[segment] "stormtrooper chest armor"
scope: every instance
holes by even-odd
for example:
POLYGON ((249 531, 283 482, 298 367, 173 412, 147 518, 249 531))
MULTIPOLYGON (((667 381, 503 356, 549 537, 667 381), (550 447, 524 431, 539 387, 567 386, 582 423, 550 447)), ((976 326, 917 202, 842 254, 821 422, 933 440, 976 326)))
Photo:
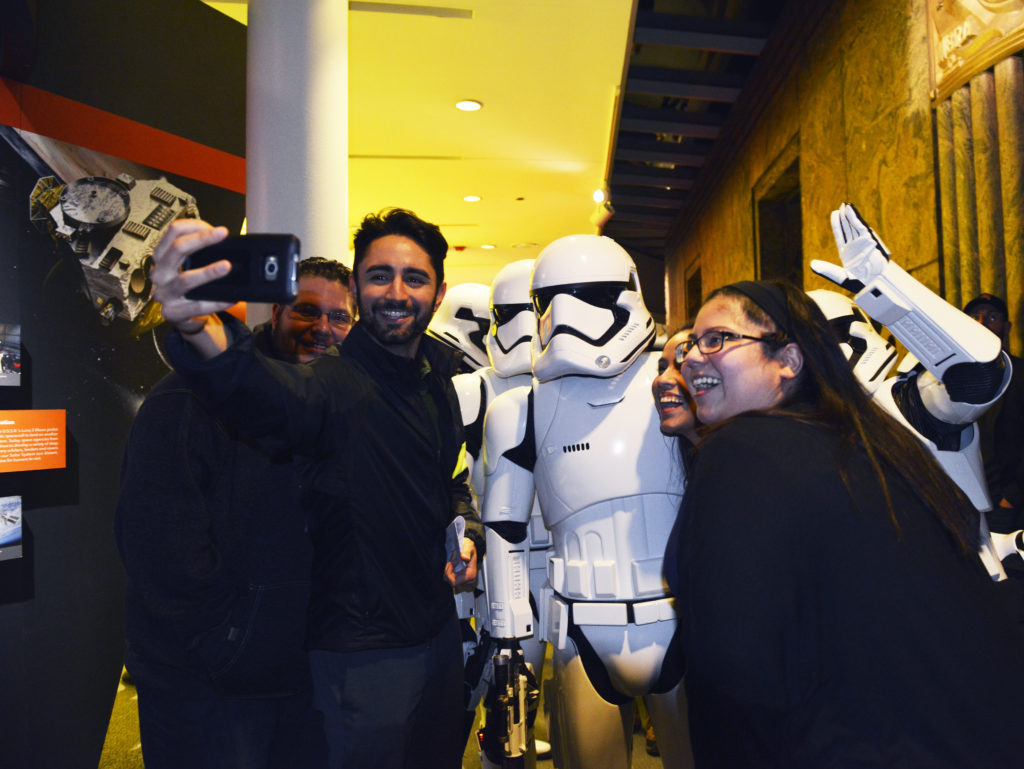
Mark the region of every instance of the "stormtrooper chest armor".
POLYGON ((683 474, 675 438, 661 435, 651 393, 651 383, 656 375, 657 355, 645 354, 622 374, 609 378, 572 376, 534 385, 534 422, 536 453, 535 484, 545 524, 552 531, 554 550, 549 562, 549 578, 552 588, 565 597, 585 601, 644 599, 664 594, 661 572, 665 545, 683 494, 683 474))

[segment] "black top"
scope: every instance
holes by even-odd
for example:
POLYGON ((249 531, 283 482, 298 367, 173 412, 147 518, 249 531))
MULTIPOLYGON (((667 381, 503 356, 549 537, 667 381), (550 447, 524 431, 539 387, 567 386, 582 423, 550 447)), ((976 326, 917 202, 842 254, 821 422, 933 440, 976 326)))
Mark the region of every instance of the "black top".
POLYGON ((976 556, 959 553, 951 536, 895 476, 888 477, 900 529, 895 528, 870 465, 860 450, 845 461, 855 502, 836 470, 837 439, 830 431, 785 417, 744 415, 712 433, 699 448, 688 481, 682 515, 670 539, 666 578, 677 596, 683 631, 693 746, 698 767, 844 767, 999 767, 1022 765, 1018 725, 1024 721, 1024 645, 976 556))
POLYGON ((410 646, 434 637, 454 611, 451 587, 444 578, 444 529, 457 514, 468 518, 467 531, 483 552, 482 536, 466 484, 467 473, 459 460, 463 442, 457 400, 451 384, 451 359, 439 344, 423 336, 416 359, 397 357, 375 342, 358 322, 335 354, 326 355, 306 366, 284 364, 257 353, 243 325, 227 317, 234 344, 223 354, 208 362, 200 362, 176 332, 167 336, 170 359, 200 395, 222 419, 275 454, 293 451, 312 459, 303 500, 310 509, 314 564, 309 633, 309 648, 341 651, 410 646))
POLYGON ((299 505, 299 474, 292 462, 271 460, 233 435, 195 397, 178 374, 171 373, 156 385, 143 403, 133 425, 124 456, 120 494, 115 519, 117 545, 127 573, 125 625, 127 667, 139 684, 205 697, 223 694, 285 694, 298 690, 306 680, 305 630, 313 553, 299 505))
POLYGON ((1024 359, 1011 356, 1013 370, 1010 384, 1002 398, 982 415, 978 422, 981 432, 981 447, 987 482, 994 510, 988 513, 989 523, 994 531, 1010 532, 1024 526, 1024 359), (1003 498, 1011 503, 1014 509, 1000 508, 999 503, 1003 498))

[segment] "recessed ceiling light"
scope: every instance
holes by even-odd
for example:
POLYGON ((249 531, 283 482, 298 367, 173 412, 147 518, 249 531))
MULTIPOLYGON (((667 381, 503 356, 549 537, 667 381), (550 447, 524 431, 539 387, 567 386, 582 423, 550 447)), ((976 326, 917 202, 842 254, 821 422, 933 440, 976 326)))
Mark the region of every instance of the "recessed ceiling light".
POLYGON ((490 244, 482 244, 481 247, 483 249, 494 249, 495 247, 494 245, 490 244))
POLYGON ((481 109, 483 105, 482 102, 475 100, 463 100, 456 103, 456 108, 463 111, 476 111, 481 109))
POLYGON ((465 202, 479 202, 481 199, 481 197, 477 195, 468 195, 463 198, 465 202))

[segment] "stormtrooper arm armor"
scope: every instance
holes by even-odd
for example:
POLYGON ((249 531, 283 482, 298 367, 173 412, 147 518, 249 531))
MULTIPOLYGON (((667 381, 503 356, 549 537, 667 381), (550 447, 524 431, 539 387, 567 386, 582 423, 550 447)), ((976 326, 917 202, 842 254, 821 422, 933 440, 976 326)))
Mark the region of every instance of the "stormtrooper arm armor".
POLYGON ((477 372, 457 374, 451 379, 458 398, 466 441, 467 463, 470 473, 470 486, 475 499, 479 502, 483 492, 483 469, 481 458, 483 435, 483 425, 486 407, 486 389, 482 376, 477 372))
POLYGON ((832 226, 843 267, 815 260, 810 265, 815 272, 841 285, 858 291, 854 300, 870 317, 884 325, 936 378, 952 389, 959 388, 962 392, 951 391, 951 398, 983 404, 996 398, 1003 376, 1000 357, 1001 343, 997 336, 937 295, 892 261, 888 250, 851 204, 844 204, 832 214, 832 226), (977 363, 994 365, 998 371, 984 377, 984 370, 973 370, 966 377, 953 367, 977 363), (975 383, 973 387, 965 387, 960 382, 969 380, 975 383), (952 383, 945 375, 952 369, 952 383), (979 373, 984 381, 979 383, 979 373))
POLYGON ((492 636, 501 639, 525 638, 533 634, 534 615, 530 603, 530 545, 527 534, 533 504, 535 451, 531 415, 532 393, 530 387, 518 387, 498 396, 488 409, 485 421, 483 459, 485 467, 485 491, 482 516, 486 532, 487 556, 484 563, 492 636))
POLYGON ((1008 534, 991 533, 992 544, 997 556, 1001 561, 1015 554, 1024 560, 1024 531, 1019 530, 1008 534))
POLYGON ((984 366, 988 370, 976 372, 982 380, 986 379, 988 374, 1001 374, 997 380, 994 395, 981 403, 972 402, 974 397, 981 397, 992 392, 990 380, 983 389, 984 382, 979 382, 975 388, 968 382, 960 383, 961 373, 967 373, 968 369, 963 368, 948 372, 947 378, 952 380, 949 385, 937 380, 931 372, 926 371, 917 377, 917 386, 923 403, 928 412, 941 421, 952 424, 966 424, 976 421, 1005 391, 1009 385, 1012 373, 1012 364, 1005 352, 994 362, 1002 365, 1002 369, 993 369, 992 364, 965 364, 972 369, 984 366), (966 388, 971 390, 966 393, 962 392, 966 388), (958 394, 963 400, 957 399, 958 394))

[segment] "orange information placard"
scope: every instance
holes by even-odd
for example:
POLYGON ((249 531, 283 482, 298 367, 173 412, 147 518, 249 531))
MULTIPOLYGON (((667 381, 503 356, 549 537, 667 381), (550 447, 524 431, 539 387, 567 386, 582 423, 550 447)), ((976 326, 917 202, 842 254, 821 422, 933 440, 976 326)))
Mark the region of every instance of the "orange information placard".
POLYGON ((0 410, 0 472, 9 472, 61 468, 66 467, 66 410, 0 410))

